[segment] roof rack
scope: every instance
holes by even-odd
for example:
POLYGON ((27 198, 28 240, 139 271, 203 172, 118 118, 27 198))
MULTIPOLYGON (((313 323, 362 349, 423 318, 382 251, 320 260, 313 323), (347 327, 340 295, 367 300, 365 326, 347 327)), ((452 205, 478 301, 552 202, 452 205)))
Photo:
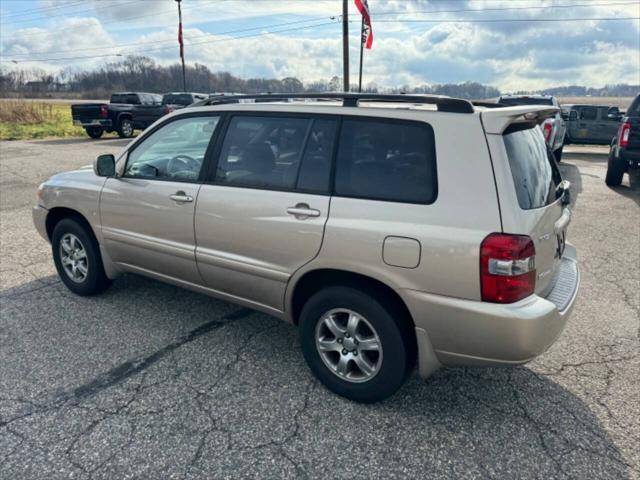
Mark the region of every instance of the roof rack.
POLYGON ((467 100, 442 96, 422 95, 351 93, 286 93, 281 94, 226 95, 222 96, 216 96, 194 103, 193 106, 201 106, 237 103, 241 100, 253 100, 257 102, 266 102, 296 99, 337 100, 342 100, 345 107, 357 107, 360 102, 379 102, 425 104, 432 104, 437 106, 438 111, 442 112, 474 114, 473 104, 467 100))

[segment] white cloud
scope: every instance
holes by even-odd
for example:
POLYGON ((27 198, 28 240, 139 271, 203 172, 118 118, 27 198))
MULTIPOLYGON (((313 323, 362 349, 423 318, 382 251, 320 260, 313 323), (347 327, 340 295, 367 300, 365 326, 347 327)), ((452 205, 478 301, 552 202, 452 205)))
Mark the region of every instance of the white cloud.
MULTIPOLYGON (((384 86, 475 81, 492 84, 504 90, 514 90, 572 84, 599 86, 609 83, 640 83, 640 24, 637 20, 627 21, 484 23, 388 23, 383 12, 409 12, 404 18, 452 18, 454 13, 424 14, 417 12, 468 8, 542 5, 538 2, 463 2, 457 1, 389 1, 381 4, 379 17, 374 14, 374 49, 365 52, 364 81, 384 86)), ((322 78, 327 79, 342 73, 341 31, 339 23, 291 32, 276 33, 285 27, 237 32, 235 36, 266 34, 244 38, 208 33, 215 29, 203 24, 217 19, 216 32, 322 17, 340 12, 340 1, 225 1, 215 2, 199 2, 185 10, 186 59, 188 63, 202 63, 214 71, 227 71, 243 77, 276 77, 295 76, 307 82, 322 78)), ((21 29, 3 40, 3 58, 29 58, 25 53, 42 52, 32 56, 94 56, 98 58, 38 65, 50 69, 65 67, 92 68, 113 60, 96 56, 107 53, 142 53, 165 65, 179 61, 174 13, 162 14, 168 8, 176 8, 173 0, 128 3, 111 10, 102 8, 105 3, 94 1, 96 17, 61 19, 51 22, 50 27, 21 29), (130 16, 161 12, 158 17, 126 21, 130 16)), ((574 9, 459 13, 456 18, 572 18, 621 15, 638 16, 628 5, 574 9)), ((354 15, 351 27, 352 82, 357 78, 358 44, 358 17, 354 15)))

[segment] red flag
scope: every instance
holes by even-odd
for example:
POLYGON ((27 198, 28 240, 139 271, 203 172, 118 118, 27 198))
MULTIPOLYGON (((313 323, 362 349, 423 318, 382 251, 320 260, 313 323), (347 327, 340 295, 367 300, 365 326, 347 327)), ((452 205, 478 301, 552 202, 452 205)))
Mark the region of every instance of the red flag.
POLYGON ((371 18, 370 14, 367 0, 354 0, 357 8, 363 17, 362 37, 361 41, 367 49, 371 49, 373 40, 373 35, 371 23, 371 18))

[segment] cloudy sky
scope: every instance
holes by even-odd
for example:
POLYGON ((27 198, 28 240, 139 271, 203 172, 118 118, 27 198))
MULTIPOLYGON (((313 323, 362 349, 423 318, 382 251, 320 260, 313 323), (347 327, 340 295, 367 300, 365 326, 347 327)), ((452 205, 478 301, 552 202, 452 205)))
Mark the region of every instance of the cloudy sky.
MULTIPOLYGON (((369 0, 373 21, 374 41, 372 50, 365 52, 364 82, 390 86, 474 81, 495 85, 503 91, 575 84, 598 87, 612 83, 640 83, 640 0, 369 0)), ((204 64, 214 71, 227 71, 243 77, 276 77, 295 76, 309 82, 342 74, 341 0, 182 0, 186 61, 204 64)), ((118 60, 117 55, 142 54, 164 64, 178 61, 177 32, 177 4, 172 0, 1 0, 0 5, 0 57, 2 69, 37 67, 49 70, 94 68, 105 62, 118 60)), ((352 83, 357 73, 360 19, 353 0, 349 0, 352 83)))

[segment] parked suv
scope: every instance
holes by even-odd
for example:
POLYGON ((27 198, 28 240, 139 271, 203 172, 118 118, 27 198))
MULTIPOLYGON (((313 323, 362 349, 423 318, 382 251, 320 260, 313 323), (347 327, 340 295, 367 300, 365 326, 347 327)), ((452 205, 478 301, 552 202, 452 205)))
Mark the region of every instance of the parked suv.
MULTIPOLYGON (((554 115, 546 119, 541 125, 545 140, 552 152, 557 162, 561 162, 566 130, 566 126, 561 111, 557 111, 554 115)), ((548 105, 560 108, 560 105, 556 97, 548 95, 504 95, 499 98, 498 103, 509 106, 522 105, 548 105)))
POLYGON ((621 184, 624 173, 626 173, 637 178, 640 177, 640 93, 635 98, 624 116, 614 113, 609 115, 618 120, 620 125, 616 136, 612 139, 611 143, 606 176, 606 183, 610 186, 617 186, 621 184))
POLYGON ((577 296, 579 280, 575 249, 565 241, 570 219, 568 181, 563 181, 538 125, 558 110, 554 107, 526 106, 484 109, 460 99, 411 95, 308 94, 291 96, 306 101, 289 103, 284 96, 259 96, 260 103, 237 103, 249 96, 213 98, 167 116, 130 143, 116 161, 113 155, 98 156, 93 167, 55 175, 39 187, 33 215, 38 232, 51 243, 55 265, 64 284, 79 296, 102 293, 121 272, 134 272, 256 309, 298 325, 302 353, 314 374, 333 392, 361 402, 379 401, 396 392, 416 363, 423 378, 443 366, 523 364, 544 352, 561 333, 577 296))

